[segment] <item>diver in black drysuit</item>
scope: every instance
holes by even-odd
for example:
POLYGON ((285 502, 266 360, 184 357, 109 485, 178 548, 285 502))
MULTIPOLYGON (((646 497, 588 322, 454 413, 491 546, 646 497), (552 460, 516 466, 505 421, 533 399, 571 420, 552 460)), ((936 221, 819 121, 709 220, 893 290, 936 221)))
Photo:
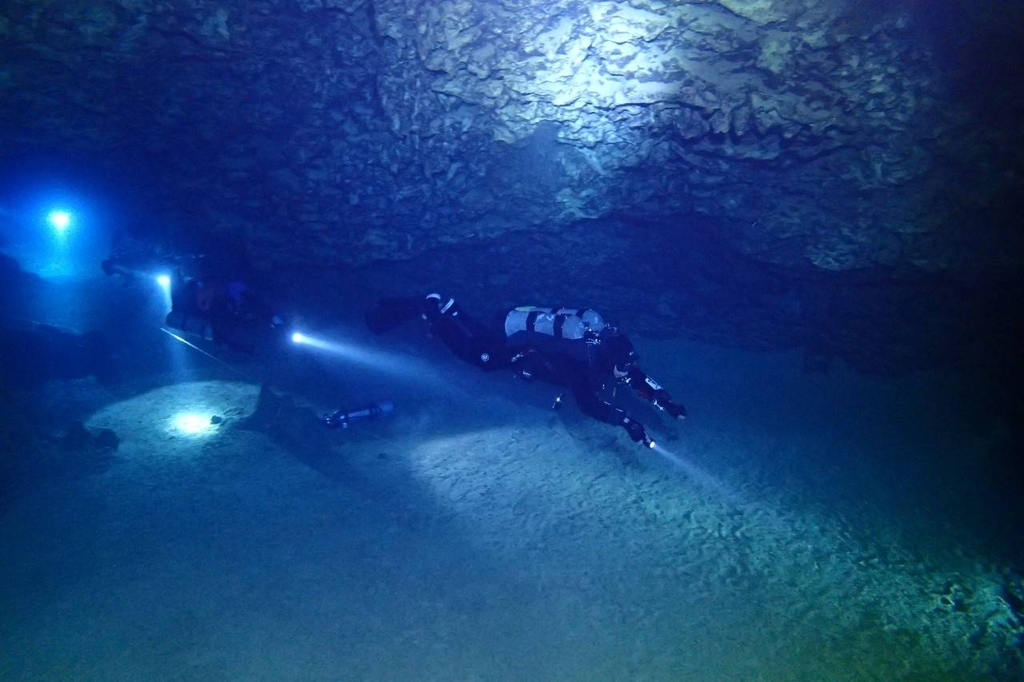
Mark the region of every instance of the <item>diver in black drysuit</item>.
POLYGON ((606 388, 620 384, 628 385, 636 394, 678 420, 686 417, 686 407, 673 401, 669 393, 640 369, 632 343, 614 327, 606 324, 598 313, 586 309, 521 307, 508 312, 504 318, 504 329, 490 329, 464 313, 453 299, 431 294, 424 299, 410 298, 385 299, 367 312, 366 321, 372 332, 381 333, 418 314, 428 320, 431 330, 457 357, 486 371, 510 369, 525 378, 536 378, 569 387, 582 411, 595 419, 624 428, 632 440, 653 447, 653 441, 642 424, 601 396, 606 388))
POLYGON ((275 336, 281 336, 284 332, 284 320, 274 313, 263 299, 255 295, 245 283, 238 279, 207 277, 185 278, 179 270, 172 279, 171 293, 172 309, 167 316, 165 322, 169 327, 242 352, 254 353, 257 347, 275 336))
POLYGON ((178 255, 161 246, 122 234, 117 236, 110 256, 100 264, 106 275, 119 275, 130 281, 152 278, 159 273, 165 273, 170 279, 171 310, 164 321, 168 328, 241 352, 252 354, 261 346, 275 342, 285 334, 285 321, 274 312, 267 301, 253 291, 239 274, 247 269, 242 258, 238 254, 222 248, 214 250, 212 254, 178 255))

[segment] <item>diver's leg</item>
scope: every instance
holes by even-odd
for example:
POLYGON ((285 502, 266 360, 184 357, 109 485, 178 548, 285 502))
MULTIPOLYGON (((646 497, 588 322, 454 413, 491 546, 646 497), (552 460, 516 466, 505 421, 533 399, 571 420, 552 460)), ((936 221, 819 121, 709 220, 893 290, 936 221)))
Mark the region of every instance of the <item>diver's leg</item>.
POLYGON ((453 299, 445 299, 433 294, 427 297, 425 309, 432 333, 444 343, 452 353, 462 360, 488 371, 507 368, 509 364, 509 355, 504 346, 503 338, 495 332, 485 327, 474 318, 466 314, 453 299))

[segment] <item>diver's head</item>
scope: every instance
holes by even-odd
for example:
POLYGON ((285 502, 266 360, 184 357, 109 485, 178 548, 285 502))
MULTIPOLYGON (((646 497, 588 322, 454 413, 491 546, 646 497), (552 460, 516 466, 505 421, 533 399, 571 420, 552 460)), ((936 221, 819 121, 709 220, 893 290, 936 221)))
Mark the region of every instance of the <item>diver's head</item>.
POLYGON ((607 361, 612 367, 613 374, 618 378, 624 378, 636 364, 638 359, 633 345, 626 336, 613 327, 609 326, 602 330, 599 337, 603 354, 607 361))

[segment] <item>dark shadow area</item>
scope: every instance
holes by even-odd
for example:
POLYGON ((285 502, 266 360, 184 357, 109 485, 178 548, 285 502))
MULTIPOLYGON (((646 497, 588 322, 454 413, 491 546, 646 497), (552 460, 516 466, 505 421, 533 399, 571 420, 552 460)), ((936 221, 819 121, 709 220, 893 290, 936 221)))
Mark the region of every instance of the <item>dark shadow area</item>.
POLYGON ((391 493, 382 485, 380 480, 368 477, 365 471, 351 465, 344 447, 361 444, 363 440, 358 433, 343 434, 349 438, 342 440, 339 435, 321 423, 320 416, 310 408, 299 406, 293 398, 279 394, 265 384, 261 387, 256 411, 235 427, 264 434, 273 442, 297 461, 312 469, 333 482, 349 488, 353 493, 379 501, 388 499, 391 493))
POLYGON ((958 92, 960 102, 972 108, 982 121, 991 125, 1016 127, 1024 110, 1024 95, 1019 87, 1019 75, 1024 67, 1024 45, 1020 40, 1020 29, 1024 24, 1024 7, 1014 0, 990 0, 983 2, 968 0, 848 0, 838 20, 839 27, 860 32, 883 25, 909 39, 908 46, 918 43, 931 50, 958 92))
MULTIPOLYGON (((78 322, 92 316, 88 311, 61 312, 59 302, 76 294, 25 271, 11 258, 0 254, 0 507, 8 505, 13 496, 26 492, 41 481, 63 476, 76 477, 103 471, 110 463, 118 442, 117 434, 104 430, 95 433, 84 428, 81 420, 111 391, 116 391, 123 377, 116 356, 117 346, 109 332, 92 325, 65 327, 61 323, 78 322), (72 399, 54 404, 48 389, 58 385, 65 386, 72 399)), ((92 312, 110 308, 104 303, 94 301, 92 312)))

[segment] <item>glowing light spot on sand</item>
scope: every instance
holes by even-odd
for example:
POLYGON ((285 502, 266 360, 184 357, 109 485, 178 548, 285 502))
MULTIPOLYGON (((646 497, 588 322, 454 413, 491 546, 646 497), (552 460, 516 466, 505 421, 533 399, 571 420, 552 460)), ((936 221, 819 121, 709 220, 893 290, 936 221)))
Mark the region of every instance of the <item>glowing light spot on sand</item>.
POLYGON ((260 392, 259 384, 211 380, 166 385, 103 407, 85 422, 88 429, 110 429, 121 439, 117 451, 130 460, 167 459, 187 463, 210 441, 221 437, 230 427, 250 417, 256 410, 260 392))
POLYGON ((192 436, 200 436, 209 434, 215 430, 215 426, 212 421, 211 415, 188 412, 175 414, 171 420, 172 427, 175 431, 192 436))

